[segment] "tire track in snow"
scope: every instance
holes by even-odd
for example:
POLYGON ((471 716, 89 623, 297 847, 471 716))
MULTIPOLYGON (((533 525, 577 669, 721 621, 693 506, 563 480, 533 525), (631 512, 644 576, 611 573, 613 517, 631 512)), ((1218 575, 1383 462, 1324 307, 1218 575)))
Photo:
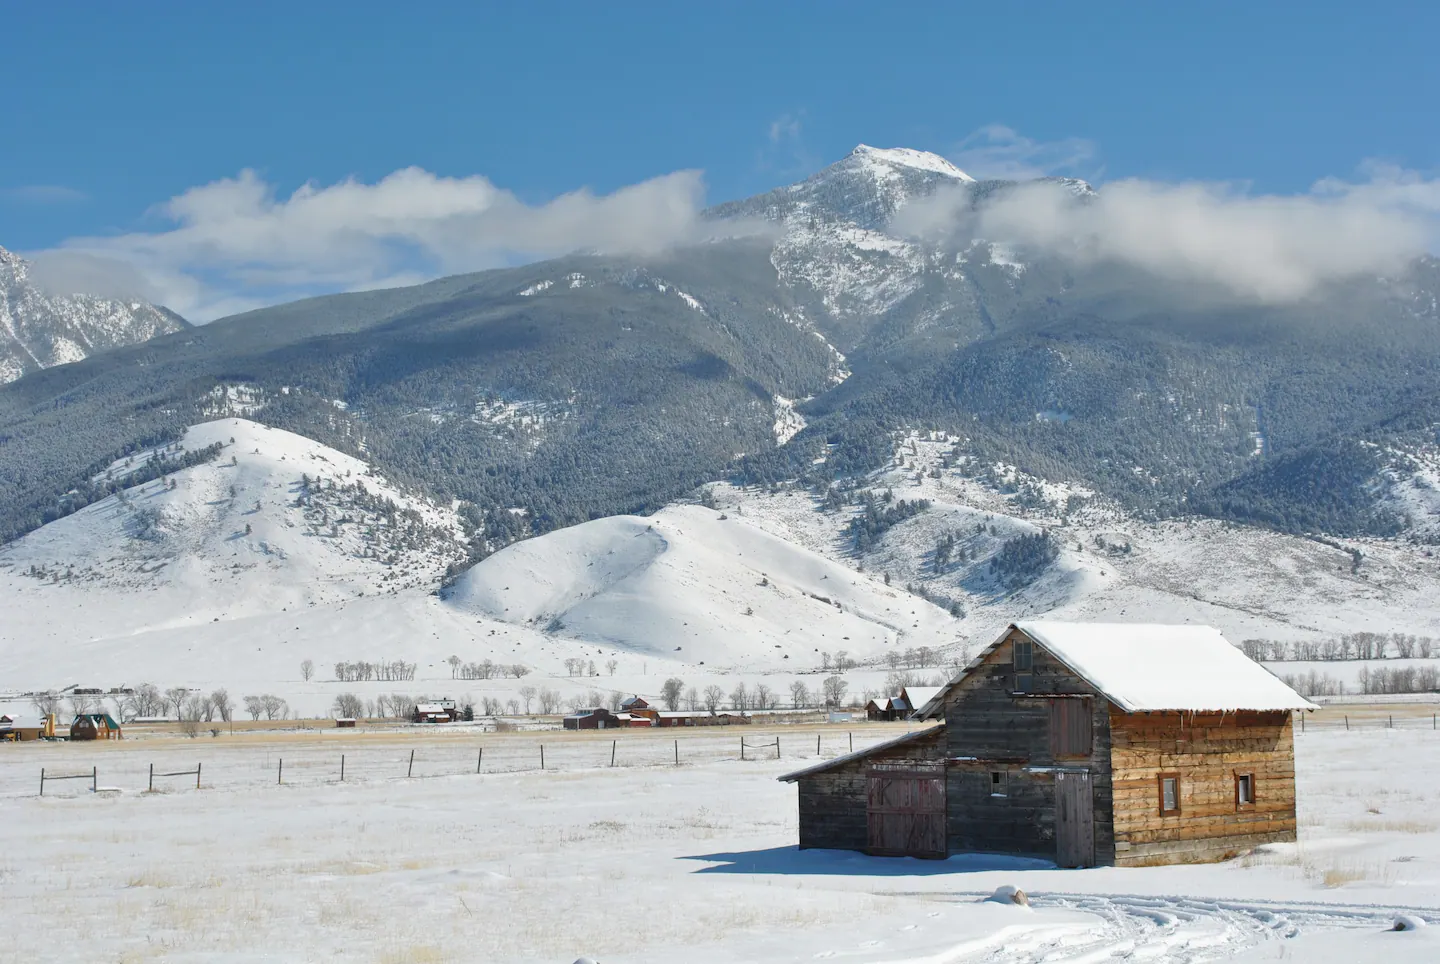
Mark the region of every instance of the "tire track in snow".
MULTIPOLYGON (((1398 914, 1416 916, 1431 924, 1440 924, 1440 909, 1395 906, 1351 905, 1323 902, 1234 901, 1199 898, 1123 895, 1043 893, 1030 895, 1031 908, 1076 911, 1094 915, 1100 922, 1095 929, 1039 942, 1011 943, 978 955, 953 958, 997 964, 1086 964, 1113 958, 1192 964, 1228 960, 1238 952, 1266 942, 1287 940, 1307 931, 1331 929, 1389 930, 1398 914)), ((954 900, 982 899, 989 895, 979 893, 949 896, 954 900)))

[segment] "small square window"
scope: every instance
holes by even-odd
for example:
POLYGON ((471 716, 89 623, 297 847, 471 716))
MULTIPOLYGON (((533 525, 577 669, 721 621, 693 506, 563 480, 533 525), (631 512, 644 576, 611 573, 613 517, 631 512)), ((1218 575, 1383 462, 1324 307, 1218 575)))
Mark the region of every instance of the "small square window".
POLYGON ((991 796, 996 797, 1004 797, 1008 795, 1008 774, 1004 771, 992 771, 990 775, 991 779, 991 796))
POLYGON ((1159 778, 1160 811, 1161 815, 1174 815, 1181 813, 1180 786, 1180 777, 1175 774, 1162 775, 1159 778))
POLYGON ((1236 801, 1237 807, 1253 806, 1255 802, 1255 779, 1253 774, 1236 774, 1236 801))

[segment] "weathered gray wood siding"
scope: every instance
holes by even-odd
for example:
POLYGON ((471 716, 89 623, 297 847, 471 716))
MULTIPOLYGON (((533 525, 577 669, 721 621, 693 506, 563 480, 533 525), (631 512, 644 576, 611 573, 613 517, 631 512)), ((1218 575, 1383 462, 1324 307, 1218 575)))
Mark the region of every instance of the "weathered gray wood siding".
POLYGON ((1088 769, 1093 786, 1096 863, 1111 863, 1114 859, 1113 798, 1110 759, 1110 717, 1108 700, 1036 645, 1028 694, 1016 695, 1011 651, 1017 630, 953 691, 946 704, 947 784, 949 815, 949 848, 952 853, 972 851, 1032 855, 1054 860, 1056 852, 1054 767, 1088 769), (1050 694, 1090 696, 1093 738, 1090 756, 1056 759, 1051 752, 1050 694), (1006 796, 992 796, 991 773, 1002 770, 1006 776, 1006 796))
POLYGON ((800 777, 798 781, 799 845, 801 849, 817 848, 863 850, 867 848, 867 803, 866 770, 869 764, 876 762, 939 761, 944 755, 944 727, 933 727, 923 736, 909 743, 844 763, 826 771, 800 777))

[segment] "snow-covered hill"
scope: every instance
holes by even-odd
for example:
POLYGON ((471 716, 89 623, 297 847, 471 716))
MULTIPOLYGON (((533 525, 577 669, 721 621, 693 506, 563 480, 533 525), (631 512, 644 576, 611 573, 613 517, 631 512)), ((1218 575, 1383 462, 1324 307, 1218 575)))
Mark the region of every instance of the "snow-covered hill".
POLYGON ((131 344, 190 327, 175 313, 138 300, 125 301, 82 294, 51 294, 32 283, 29 263, 0 247, 0 384, 14 380, 29 372, 79 360, 100 351, 131 344))
POLYGON ((452 606, 516 625, 686 664, 750 671, 807 669, 821 661, 819 654, 844 652, 856 660, 877 660, 887 652, 921 645, 939 649, 955 642, 953 618, 934 605, 842 563, 775 537, 741 518, 694 505, 669 507, 649 518, 618 516, 583 524, 508 547, 469 570, 445 596, 452 606))

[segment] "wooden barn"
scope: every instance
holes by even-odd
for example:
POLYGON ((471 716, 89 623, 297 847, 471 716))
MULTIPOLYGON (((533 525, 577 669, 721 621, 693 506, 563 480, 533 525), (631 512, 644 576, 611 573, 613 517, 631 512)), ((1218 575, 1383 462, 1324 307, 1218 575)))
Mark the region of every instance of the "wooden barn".
POLYGON ((974 851, 1045 857, 1067 868, 1103 864, 1133 866, 1222 860, 1264 844, 1297 838, 1292 711, 1315 708, 1209 627, 1028 622, 1014 624, 917 712, 920 719, 944 720, 940 725, 782 777, 799 785, 800 845, 926 857, 974 851))
POLYGON ((562 719, 562 728, 571 730, 616 728, 628 725, 628 720, 621 720, 607 709, 603 707, 577 709, 562 719))
POLYGON ((95 712, 76 715, 70 727, 69 740, 75 741, 122 739, 121 725, 107 712, 95 712))

